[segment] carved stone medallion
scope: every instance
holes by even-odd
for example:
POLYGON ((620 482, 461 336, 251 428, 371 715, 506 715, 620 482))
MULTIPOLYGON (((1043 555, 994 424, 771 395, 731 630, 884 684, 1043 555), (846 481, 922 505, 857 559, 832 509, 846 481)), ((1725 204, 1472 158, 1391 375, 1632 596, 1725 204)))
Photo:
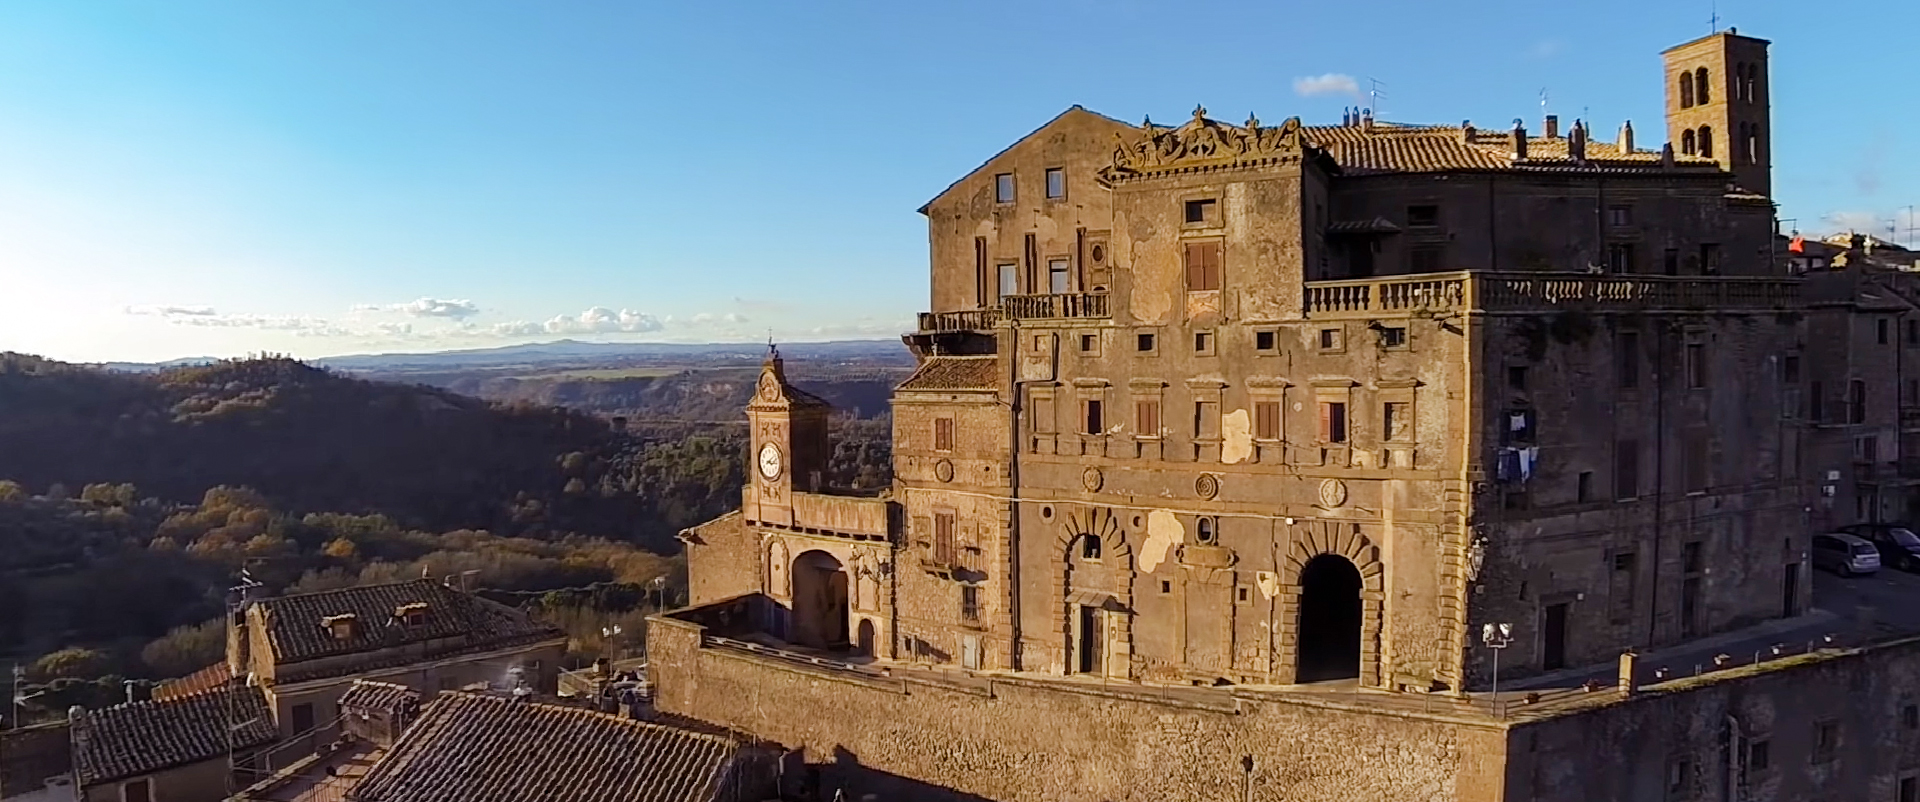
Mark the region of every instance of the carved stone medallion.
POLYGON ((1195 491, 1198 498, 1210 500, 1216 497, 1220 489, 1220 480, 1218 476, 1210 473, 1204 473, 1195 479, 1195 491))
POLYGON ((1342 506, 1346 501, 1348 496, 1347 487, 1342 480, 1334 478, 1324 479, 1319 488, 1319 494, 1322 505, 1329 508, 1342 506))
POLYGON ((949 460, 941 459, 934 465, 934 475, 941 482, 950 482, 954 479, 955 472, 953 464, 949 460))
POLYGON ((1095 467, 1090 467, 1083 471, 1082 479, 1083 485, 1087 491, 1092 492, 1098 491, 1103 486, 1104 480, 1104 476, 1100 469, 1095 467))

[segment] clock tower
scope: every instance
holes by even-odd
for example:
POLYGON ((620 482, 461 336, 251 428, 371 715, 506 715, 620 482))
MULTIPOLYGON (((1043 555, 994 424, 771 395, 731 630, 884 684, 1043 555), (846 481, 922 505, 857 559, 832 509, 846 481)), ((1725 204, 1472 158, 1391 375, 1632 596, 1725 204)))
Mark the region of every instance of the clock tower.
POLYGON ((827 424, 830 407, 826 402, 789 384, 784 374, 783 360, 772 346, 761 370, 747 414, 750 428, 748 478, 742 506, 752 521, 780 526, 792 526, 792 492, 818 491, 823 484, 830 451, 827 424))

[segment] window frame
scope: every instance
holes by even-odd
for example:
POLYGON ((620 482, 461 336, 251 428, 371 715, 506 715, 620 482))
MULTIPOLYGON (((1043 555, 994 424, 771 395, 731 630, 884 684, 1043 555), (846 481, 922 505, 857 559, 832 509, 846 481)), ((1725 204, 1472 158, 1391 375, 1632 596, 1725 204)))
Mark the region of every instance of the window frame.
POLYGON ((1051 201, 1061 201, 1066 199, 1068 192, 1064 167, 1049 167, 1044 170, 1043 188, 1045 199, 1051 201))
POLYGON ((1218 238, 1182 240, 1182 262, 1185 292, 1216 292, 1222 290, 1224 285, 1224 240, 1218 238), (1200 257, 1196 263, 1196 256, 1200 257))
POLYGON ((1015 173, 1011 172, 995 174, 993 187, 994 193, 994 201, 996 205, 1009 205, 1017 202, 1017 182, 1015 173))
POLYGON ((954 451, 955 429, 955 419, 951 416, 940 416, 933 419, 932 450, 936 452, 950 452, 954 451))

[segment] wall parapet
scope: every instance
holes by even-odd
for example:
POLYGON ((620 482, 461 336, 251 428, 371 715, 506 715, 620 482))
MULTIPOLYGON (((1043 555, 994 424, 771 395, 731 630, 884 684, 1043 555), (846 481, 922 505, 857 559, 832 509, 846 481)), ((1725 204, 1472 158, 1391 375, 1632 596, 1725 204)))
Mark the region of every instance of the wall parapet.
POLYGON ((1785 310, 1803 306, 1801 289, 1805 279, 1785 277, 1706 277, 1558 272, 1459 271, 1455 272, 1307 282, 1303 312, 1308 318, 1327 319, 1457 311, 1538 311, 1569 308, 1605 310, 1785 310))

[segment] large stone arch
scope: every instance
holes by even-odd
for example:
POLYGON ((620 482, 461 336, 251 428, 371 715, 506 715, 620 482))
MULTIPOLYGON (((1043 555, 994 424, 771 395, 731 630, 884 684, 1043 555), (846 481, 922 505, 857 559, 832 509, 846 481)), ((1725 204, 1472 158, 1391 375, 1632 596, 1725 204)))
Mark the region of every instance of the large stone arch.
POLYGON ((1377 546, 1361 532, 1359 524, 1333 521, 1318 521, 1295 527, 1286 556, 1279 567, 1280 593, 1279 631, 1280 635, 1279 676, 1286 682, 1296 682, 1299 665, 1298 636, 1302 572, 1310 561, 1322 555, 1336 555, 1351 562, 1360 574, 1361 634, 1359 683, 1369 686, 1381 686, 1381 637, 1383 624, 1384 570, 1377 546))
POLYGON ((1111 595, 1105 609, 1112 620, 1109 631, 1113 638, 1103 662, 1103 675, 1125 679, 1132 675, 1134 553, 1121 520, 1111 509, 1100 507, 1075 508, 1056 504, 1056 542, 1052 554, 1051 606, 1055 643, 1060 651, 1062 668, 1071 672, 1070 659, 1075 652, 1073 639, 1075 633, 1074 608, 1080 606, 1076 595, 1097 592, 1111 595), (1071 569, 1081 537, 1094 537, 1100 540, 1101 563, 1111 581, 1098 588, 1075 588, 1071 569))

